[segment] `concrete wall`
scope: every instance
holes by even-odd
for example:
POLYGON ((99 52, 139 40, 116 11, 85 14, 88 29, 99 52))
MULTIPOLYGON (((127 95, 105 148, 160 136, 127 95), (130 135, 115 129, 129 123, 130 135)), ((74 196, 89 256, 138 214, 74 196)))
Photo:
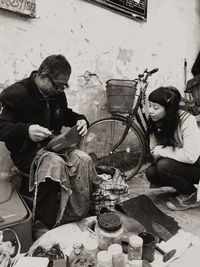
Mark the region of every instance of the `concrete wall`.
POLYGON ((27 76, 32 70, 37 68, 42 60, 51 53, 63 53, 71 63, 73 70, 71 78, 71 89, 67 92, 69 100, 69 105, 79 112, 85 113, 91 122, 96 119, 106 115, 105 81, 111 78, 120 78, 131 79, 146 68, 159 67, 160 71, 151 78, 149 90, 161 85, 170 84, 176 86, 182 91, 184 90, 184 60, 187 59, 187 79, 192 78, 190 70, 196 56, 200 48, 199 26, 200 22, 200 7, 199 0, 149 0, 147 22, 138 22, 92 4, 84 0, 37 0, 37 15, 36 19, 26 18, 11 12, 0 9, 0 90, 15 81, 27 76))
POLYGON ((200 47, 200 37, 199 33, 200 19, 200 7, 199 0, 151 0, 148 4, 148 18, 147 23, 135 21, 92 4, 84 0, 61 0, 57 1, 47 0, 37 0, 37 15, 36 19, 24 18, 17 14, 0 10, 0 84, 0 89, 28 75, 32 69, 36 69, 46 56, 53 53, 63 53, 69 60, 73 69, 71 80, 71 89, 68 93, 70 106, 74 107, 77 111, 85 113, 91 121, 104 115, 105 93, 105 83, 108 78, 126 78, 131 79, 146 68, 159 67, 160 71, 150 80, 150 89, 160 85, 172 84, 182 90, 184 89, 184 59, 187 59, 188 67, 187 79, 191 78, 191 66, 200 47), (96 74, 98 78, 92 74, 96 74))

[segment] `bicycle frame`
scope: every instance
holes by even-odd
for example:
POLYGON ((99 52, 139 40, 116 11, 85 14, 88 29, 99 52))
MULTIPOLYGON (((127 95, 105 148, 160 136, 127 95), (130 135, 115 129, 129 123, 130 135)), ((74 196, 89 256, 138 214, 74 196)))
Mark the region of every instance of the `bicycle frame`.
MULTIPOLYGON (((115 151, 122 143, 126 137, 130 128, 132 123, 136 120, 139 125, 141 130, 145 137, 146 133, 146 131, 145 127, 142 122, 142 120, 140 116, 142 115, 143 121, 144 119, 145 125, 147 122, 147 118, 146 114, 144 110, 144 102, 146 95, 146 90, 148 86, 148 82, 147 81, 148 77, 159 70, 160 69, 156 68, 150 71, 147 70, 147 69, 142 73, 144 74, 139 74, 137 79, 133 80, 136 81, 136 85, 137 87, 140 82, 141 84, 140 91, 138 96, 137 101, 131 112, 126 116, 127 125, 119 141, 113 147, 111 152, 115 151), (139 108, 141 111, 141 115, 138 112, 139 108)), ((123 116, 119 114, 113 114, 113 116, 118 117, 123 117, 124 119, 124 116, 123 116)))

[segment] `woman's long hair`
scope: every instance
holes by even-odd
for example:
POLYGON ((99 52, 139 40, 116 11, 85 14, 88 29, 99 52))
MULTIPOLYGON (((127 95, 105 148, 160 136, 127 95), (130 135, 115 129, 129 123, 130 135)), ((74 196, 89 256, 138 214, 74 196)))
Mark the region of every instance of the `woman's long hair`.
POLYGON ((179 103, 181 99, 181 95, 179 91, 174 87, 160 87, 149 94, 148 100, 152 102, 157 103, 164 107, 166 111, 166 115, 162 120, 157 122, 153 121, 150 116, 148 123, 148 134, 152 134, 153 133, 160 144, 164 146, 171 146, 175 147, 175 144, 174 133, 178 126, 179 120, 180 120, 179 113, 179 103))

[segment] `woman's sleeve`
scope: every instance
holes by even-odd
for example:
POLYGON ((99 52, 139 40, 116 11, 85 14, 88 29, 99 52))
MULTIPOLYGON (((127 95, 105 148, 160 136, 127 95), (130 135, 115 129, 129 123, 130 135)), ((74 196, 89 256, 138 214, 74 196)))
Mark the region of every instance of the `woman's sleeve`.
POLYGON ((196 119, 194 116, 190 115, 182 124, 180 128, 182 137, 183 139, 183 143, 182 147, 175 147, 173 150, 173 147, 169 146, 164 147, 160 146, 155 147, 154 152, 161 157, 166 157, 171 158, 184 163, 194 164, 197 160, 200 155, 200 131, 197 124, 196 119))
POLYGON ((151 154, 154 149, 158 144, 158 143, 153 133, 152 135, 151 133, 150 138, 150 153, 151 151, 151 154))

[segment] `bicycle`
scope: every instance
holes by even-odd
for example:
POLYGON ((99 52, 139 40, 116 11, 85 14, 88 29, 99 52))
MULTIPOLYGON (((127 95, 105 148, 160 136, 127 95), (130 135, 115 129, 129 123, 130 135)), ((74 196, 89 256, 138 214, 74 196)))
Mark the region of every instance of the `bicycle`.
POLYGON ((91 124, 85 137, 80 141, 79 148, 89 154, 94 162, 96 167, 111 166, 118 168, 126 174, 126 180, 129 180, 139 172, 143 164, 147 161, 149 153, 148 152, 148 139, 146 135, 147 117, 145 110, 145 98, 148 85, 148 77, 157 72, 159 68, 155 68, 150 71, 147 69, 135 79, 131 81, 135 82, 135 95, 138 97, 133 96, 132 102, 136 103, 131 106, 131 110, 125 115, 117 113, 112 113, 111 117, 99 119, 91 124), (137 95, 138 90, 139 94, 137 95))

